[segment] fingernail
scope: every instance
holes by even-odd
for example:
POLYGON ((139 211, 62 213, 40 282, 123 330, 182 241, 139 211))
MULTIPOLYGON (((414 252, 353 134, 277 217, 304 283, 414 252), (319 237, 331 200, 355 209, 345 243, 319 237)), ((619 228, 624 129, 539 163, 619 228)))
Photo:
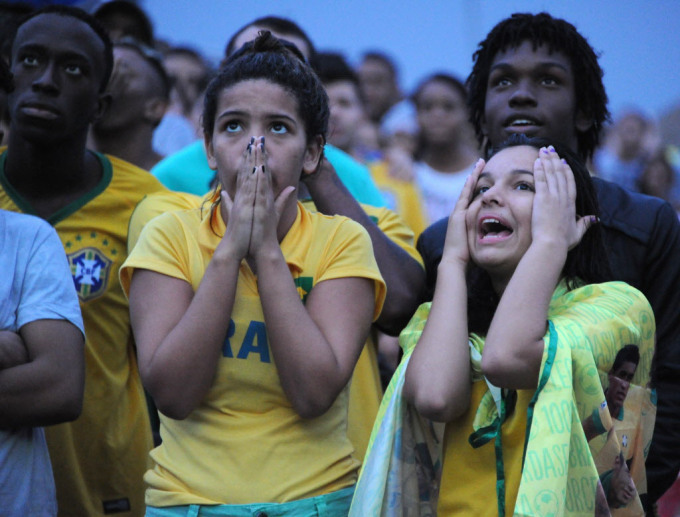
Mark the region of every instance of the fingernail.
POLYGON ((255 138, 256 137, 252 136, 250 141, 250 145, 252 145, 254 143, 255 139, 255 138))
POLYGON ((553 146, 551 144, 548 148, 550 152, 555 152, 555 150, 553 146))
POLYGON ((265 172, 265 167, 266 166, 262 165, 262 169, 263 175, 265 172))
POLYGON ((600 221, 599 217, 595 216, 591 216, 590 219, 590 221, 592 224, 600 222, 600 221))
POLYGON ((252 152, 252 146, 250 143, 247 147, 247 149, 250 155, 252 152))
POLYGON ((547 154, 550 152, 545 148, 543 148, 541 149, 542 153, 547 154))
POLYGON ((564 159, 561 159, 561 162, 566 165, 567 165, 567 163, 566 159, 562 158, 564 159))
POLYGON ((253 167, 253 169, 252 173, 254 174, 256 172, 257 168, 258 167, 253 167))

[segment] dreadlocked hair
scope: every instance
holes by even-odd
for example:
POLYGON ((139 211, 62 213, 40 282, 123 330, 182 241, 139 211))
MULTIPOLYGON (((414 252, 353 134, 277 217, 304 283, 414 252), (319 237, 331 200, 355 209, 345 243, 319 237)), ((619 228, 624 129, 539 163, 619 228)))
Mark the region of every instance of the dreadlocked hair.
POLYGON ((591 119, 591 126, 587 132, 577 132, 578 151, 584 160, 590 158, 599 144, 603 125, 611 119, 607 106, 608 100, 602 80, 603 72, 598 62, 598 55, 583 36, 567 21, 553 17, 547 13, 543 12, 538 14, 517 13, 497 24, 479 45, 473 56, 473 69, 466 82, 470 112, 470 120, 474 127, 480 146, 484 144, 484 135, 482 131, 489 74, 493 60, 498 53, 517 48, 525 41, 530 41, 535 49, 544 44, 550 53, 561 52, 567 56, 571 65, 575 91, 576 108, 591 119))

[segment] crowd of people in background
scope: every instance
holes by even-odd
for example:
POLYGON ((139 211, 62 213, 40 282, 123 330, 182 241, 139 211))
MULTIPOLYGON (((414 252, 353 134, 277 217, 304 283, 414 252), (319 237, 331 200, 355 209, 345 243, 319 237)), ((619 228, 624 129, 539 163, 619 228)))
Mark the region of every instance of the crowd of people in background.
POLYGON ((198 42, 178 45, 159 37, 149 16, 132 0, 110 0, 87 8, 0 2, 0 264, 6 264, 0 338, 0 515, 72 516, 279 515, 671 515, 680 510, 680 182, 680 127, 675 134, 672 113, 657 120, 633 107, 611 118, 596 52, 571 24, 546 14, 517 14, 500 22, 478 45, 468 77, 434 69, 409 93, 401 89, 397 61, 376 43, 354 64, 341 53, 321 50, 295 21, 273 15, 251 20, 228 36, 220 63, 202 56, 198 42))

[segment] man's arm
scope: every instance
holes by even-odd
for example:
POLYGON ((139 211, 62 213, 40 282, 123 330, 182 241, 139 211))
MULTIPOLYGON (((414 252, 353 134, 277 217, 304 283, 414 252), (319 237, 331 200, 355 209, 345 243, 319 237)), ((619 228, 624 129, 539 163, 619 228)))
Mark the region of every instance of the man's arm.
POLYGON ((652 372, 652 382, 658 394, 657 418, 651 446, 646 463, 649 495, 652 502, 660 498, 676 479, 680 468, 680 391, 680 225, 676 214, 667 203, 658 210, 654 226, 654 232, 648 244, 646 275, 642 290, 652 305, 656 319, 657 331, 657 340, 652 372))
POLYGON ((7 345, 10 340, 15 351, 20 339, 28 357, 26 362, 5 368, 0 371, 0 427, 30 427, 51 425, 77 418, 80 414, 82 406, 85 373, 83 348, 84 344, 83 334, 78 327, 65 320, 46 320, 34 320, 22 326, 15 338, 9 339, 3 335, 2 350, 9 349, 7 345))
POLYGON ((420 236, 417 243, 417 249, 423 259, 426 272, 426 288, 425 297, 428 301, 432 300, 437 279, 437 270, 443 254, 444 244, 448 226, 448 218, 443 218, 426 228, 420 236))
POLYGON ((332 215, 344 215, 361 224, 369 233, 378 265, 387 287, 387 295, 382 312, 376 323, 379 328, 388 334, 397 335, 405 326, 421 301, 425 279, 424 271, 418 262, 385 235, 365 212, 338 178, 332 165, 325 158, 316 173, 302 177, 318 210, 322 213, 332 215))

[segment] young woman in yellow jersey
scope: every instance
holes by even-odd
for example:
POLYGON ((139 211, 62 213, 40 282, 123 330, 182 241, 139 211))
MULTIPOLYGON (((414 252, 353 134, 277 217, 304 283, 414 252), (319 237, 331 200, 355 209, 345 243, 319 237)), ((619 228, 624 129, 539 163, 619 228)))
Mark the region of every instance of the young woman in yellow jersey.
POLYGON ((346 435, 348 382, 373 319, 378 316, 385 292, 366 231, 352 220, 309 212, 296 201, 295 191, 302 174, 313 174, 322 156, 328 120, 328 99, 319 81, 295 47, 264 32, 233 55, 207 89, 203 119, 206 150, 211 167, 216 168, 221 187, 212 207, 164 214, 145 227, 122 276, 129 288, 132 320, 139 353, 140 373, 160 412, 162 444, 151 453, 156 466, 146 473, 148 515, 250 515, 259 511, 272 515, 346 515, 359 468, 346 435))

